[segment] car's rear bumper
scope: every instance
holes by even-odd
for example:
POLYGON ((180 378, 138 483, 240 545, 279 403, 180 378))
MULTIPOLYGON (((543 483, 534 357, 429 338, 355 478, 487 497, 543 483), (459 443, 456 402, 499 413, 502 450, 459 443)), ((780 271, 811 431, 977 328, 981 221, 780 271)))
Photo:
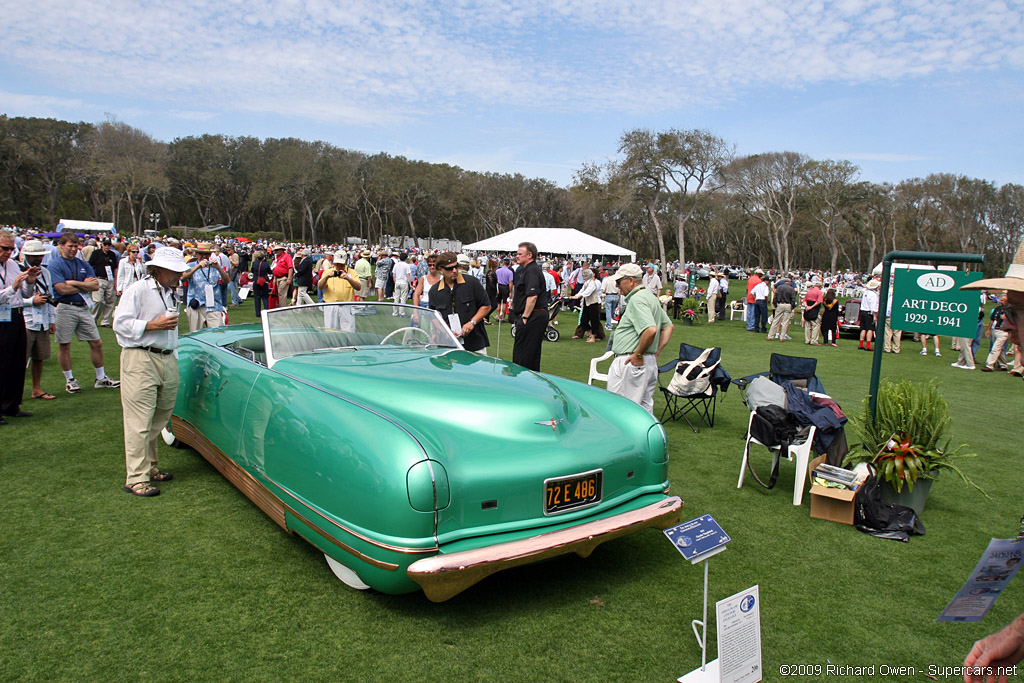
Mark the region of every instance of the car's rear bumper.
POLYGON ((647 506, 601 519, 523 539, 421 559, 408 566, 407 575, 421 587, 429 600, 441 602, 450 598, 491 574, 508 568, 535 562, 571 552, 586 557, 600 544, 649 527, 665 529, 678 523, 683 502, 679 497, 673 496, 647 506))

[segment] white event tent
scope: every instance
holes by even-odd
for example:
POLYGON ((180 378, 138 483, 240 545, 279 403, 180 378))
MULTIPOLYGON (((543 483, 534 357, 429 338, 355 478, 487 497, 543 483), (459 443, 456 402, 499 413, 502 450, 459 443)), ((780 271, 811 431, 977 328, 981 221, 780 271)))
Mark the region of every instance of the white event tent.
POLYGON ((493 252, 515 252, 521 242, 531 242, 536 245, 540 254, 560 254, 591 257, 597 255, 611 255, 627 257, 630 262, 635 261, 635 252, 574 229, 562 228, 522 227, 463 247, 463 250, 493 252))
POLYGON ((78 233, 101 233, 105 232, 117 235, 114 223, 89 221, 66 219, 62 218, 56 227, 57 232, 68 230, 78 233))

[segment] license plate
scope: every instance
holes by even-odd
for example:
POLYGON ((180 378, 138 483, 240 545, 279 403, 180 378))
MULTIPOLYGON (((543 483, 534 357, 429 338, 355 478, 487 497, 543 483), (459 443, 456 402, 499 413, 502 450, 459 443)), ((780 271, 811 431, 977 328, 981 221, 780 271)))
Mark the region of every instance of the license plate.
POLYGON ((547 516, 595 504, 601 501, 602 493, 603 471, 599 469, 584 473, 545 480, 544 485, 544 493, 545 497, 544 512, 547 516))

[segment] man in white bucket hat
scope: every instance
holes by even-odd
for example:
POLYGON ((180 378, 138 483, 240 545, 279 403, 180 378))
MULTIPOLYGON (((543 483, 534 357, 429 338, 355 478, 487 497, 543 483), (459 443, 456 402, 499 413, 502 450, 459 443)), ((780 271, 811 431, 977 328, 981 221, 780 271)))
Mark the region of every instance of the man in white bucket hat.
POLYGON ((172 480, 170 473, 160 471, 157 466, 157 440, 170 417, 175 403, 178 386, 177 348, 180 303, 175 293, 181 274, 188 269, 180 250, 170 247, 159 247, 146 265, 149 275, 129 286, 124 292, 114 314, 113 328, 118 342, 122 347, 120 366, 126 465, 127 474, 124 490, 136 496, 149 497, 158 495, 161 491, 151 483, 172 480))

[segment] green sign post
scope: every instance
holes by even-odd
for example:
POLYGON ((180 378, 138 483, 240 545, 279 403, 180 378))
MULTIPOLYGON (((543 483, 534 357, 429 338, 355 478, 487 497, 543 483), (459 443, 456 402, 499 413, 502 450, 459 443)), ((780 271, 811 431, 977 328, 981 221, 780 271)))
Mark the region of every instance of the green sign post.
MULTIPOLYGON (((879 313, 876 331, 884 329, 887 316, 887 307, 890 277, 893 262, 897 259, 904 260, 916 260, 944 262, 979 263, 984 263, 984 255, 922 252, 891 251, 884 256, 881 284, 879 313)), ((883 344, 876 341, 873 357, 871 376, 869 387, 869 410, 871 417, 875 416, 883 350, 883 344)), ((894 300, 893 314, 895 314, 896 309, 894 300)), ((975 326, 977 311, 975 308, 975 326)), ((976 306, 979 299, 975 298, 976 306)))
POLYGON ((902 268, 896 266, 891 323, 893 329, 932 335, 944 335, 952 337, 973 337, 976 332, 980 301, 977 291, 959 291, 962 286, 981 279, 982 274, 978 272, 944 271, 902 268))
POLYGON ((695 271, 690 271, 688 277, 688 290, 691 292, 690 295, 695 297, 695 291, 697 283, 697 276, 695 271))

